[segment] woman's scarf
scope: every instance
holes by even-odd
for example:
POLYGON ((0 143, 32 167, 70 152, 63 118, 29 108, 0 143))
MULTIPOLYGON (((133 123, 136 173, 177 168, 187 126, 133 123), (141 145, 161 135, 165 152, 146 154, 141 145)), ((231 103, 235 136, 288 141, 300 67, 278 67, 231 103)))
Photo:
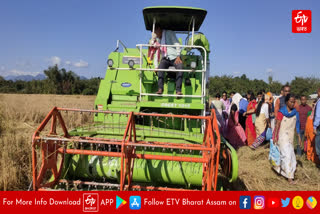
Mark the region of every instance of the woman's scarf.
POLYGON ((290 118, 298 114, 297 110, 296 109, 292 109, 292 110, 289 114, 287 107, 288 106, 286 106, 282 107, 279 111, 280 112, 286 117, 290 118))
POLYGON ((238 93, 236 93, 232 98, 232 104, 231 102, 228 114, 230 114, 231 108, 232 105, 235 104, 236 104, 238 111, 239 109, 239 105, 240 101, 242 98, 242 96, 238 93))
POLYGON ((158 68, 158 63, 160 60, 160 43, 158 41, 157 37, 155 33, 152 33, 152 37, 150 41, 149 42, 149 46, 150 44, 148 51, 148 64, 152 64, 152 60, 154 60, 154 64, 155 68, 158 68), (158 57, 154 57, 155 54, 158 57))
POLYGON ((294 116, 296 116, 296 130, 299 135, 300 131, 300 124, 299 113, 296 109, 292 109, 292 110, 289 114, 287 107, 287 106, 282 107, 279 111, 280 112, 285 116, 285 117, 290 118, 294 116))

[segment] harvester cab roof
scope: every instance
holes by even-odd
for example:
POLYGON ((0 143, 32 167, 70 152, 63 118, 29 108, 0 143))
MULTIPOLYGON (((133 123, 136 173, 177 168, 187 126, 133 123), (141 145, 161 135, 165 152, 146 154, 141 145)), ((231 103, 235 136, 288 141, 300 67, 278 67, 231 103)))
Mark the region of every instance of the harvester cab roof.
POLYGON ((206 10, 199 8, 186 7, 160 6, 155 7, 147 7, 143 9, 143 12, 146 30, 153 30, 155 24, 159 25, 163 29, 171 30, 176 31, 193 31, 191 30, 197 31, 199 30, 206 16, 207 12, 206 10))
MULTIPOLYGON (((209 42, 202 32, 198 32, 206 16, 207 12, 206 10, 200 8, 186 7, 162 6, 155 7, 148 7, 143 9, 143 12, 146 30, 155 31, 155 25, 163 29, 175 31, 178 34, 187 34, 185 44, 190 46, 195 45, 204 47, 208 54, 210 51, 209 42)), ((204 53, 200 48, 199 50, 204 58, 204 53)), ((191 49, 186 48, 189 52, 191 49)), ((183 53, 186 54, 186 52, 183 53)))

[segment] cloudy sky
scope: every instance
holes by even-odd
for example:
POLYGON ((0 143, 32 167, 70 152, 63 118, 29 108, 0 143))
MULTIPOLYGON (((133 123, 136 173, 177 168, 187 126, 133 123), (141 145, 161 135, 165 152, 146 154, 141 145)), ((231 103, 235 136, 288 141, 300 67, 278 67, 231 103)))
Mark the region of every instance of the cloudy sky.
POLYGON ((109 53, 115 49, 117 39, 121 40, 129 47, 133 47, 139 43, 146 43, 151 34, 145 30, 142 13, 142 9, 147 6, 168 5, 192 6, 206 9, 208 13, 205 21, 200 31, 206 34, 210 42, 212 51, 210 55, 211 63, 211 75, 229 75, 238 76, 245 74, 251 79, 255 78, 267 80, 268 75, 272 75, 274 79, 283 82, 289 81, 296 76, 313 76, 320 77, 320 0, 314 0, 219 0, 115 0, 70 0, 66 1, 60 0, 51 1, 35 0, 22 1, 18 0, 1 0, 0 5, 0 76, 29 74, 35 75, 52 65, 57 64, 61 67, 75 71, 79 75, 89 77, 104 77, 106 69, 106 62, 109 53), (291 12, 295 9, 312 9, 312 24, 313 28, 311 34, 292 34, 291 29, 291 12))

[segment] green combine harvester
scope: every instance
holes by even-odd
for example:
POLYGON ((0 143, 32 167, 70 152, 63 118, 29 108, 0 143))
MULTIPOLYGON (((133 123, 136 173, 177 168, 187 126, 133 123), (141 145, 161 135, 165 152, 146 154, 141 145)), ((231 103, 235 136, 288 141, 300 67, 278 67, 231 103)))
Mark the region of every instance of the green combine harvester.
POLYGON ((138 44, 133 48, 126 48, 119 40, 115 51, 111 52, 107 60, 108 67, 105 77, 102 81, 94 104, 94 110, 90 110, 63 108, 54 107, 35 132, 32 143, 33 177, 33 190, 59 189, 74 190, 82 189, 97 190, 213 190, 222 189, 221 178, 227 178, 231 183, 237 179, 238 165, 236 152, 220 135, 215 113, 206 109, 208 101, 207 86, 209 71, 209 43, 204 34, 199 31, 207 13, 205 9, 185 7, 157 6, 144 8, 143 12, 146 30, 154 32, 157 25, 162 29, 175 31, 180 43, 174 46, 182 48, 181 57, 183 64, 182 71, 171 66, 167 69, 158 69, 156 61, 150 59, 150 48, 155 47, 150 44, 138 44), (175 73, 183 71, 182 95, 175 95, 175 73), (158 80, 157 71, 167 71, 162 95, 157 94, 158 86, 158 80), (121 44, 124 51, 119 51, 121 44))

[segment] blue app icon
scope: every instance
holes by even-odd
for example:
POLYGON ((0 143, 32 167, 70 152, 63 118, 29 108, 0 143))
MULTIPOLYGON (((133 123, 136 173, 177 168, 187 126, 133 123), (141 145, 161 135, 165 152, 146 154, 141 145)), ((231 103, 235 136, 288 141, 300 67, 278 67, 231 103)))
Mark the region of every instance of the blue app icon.
POLYGON ((141 197, 139 196, 130 196, 129 205, 130 209, 133 210, 137 210, 141 209, 141 197))
POLYGON ((251 197, 249 196, 240 196, 240 200, 239 203, 240 209, 251 209, 251 197))
POLYGON ((283 199, 281 199, 282 207, 287 207, 288 206, 290 202, 290 198, 286 198, 285 200, 283 199))

